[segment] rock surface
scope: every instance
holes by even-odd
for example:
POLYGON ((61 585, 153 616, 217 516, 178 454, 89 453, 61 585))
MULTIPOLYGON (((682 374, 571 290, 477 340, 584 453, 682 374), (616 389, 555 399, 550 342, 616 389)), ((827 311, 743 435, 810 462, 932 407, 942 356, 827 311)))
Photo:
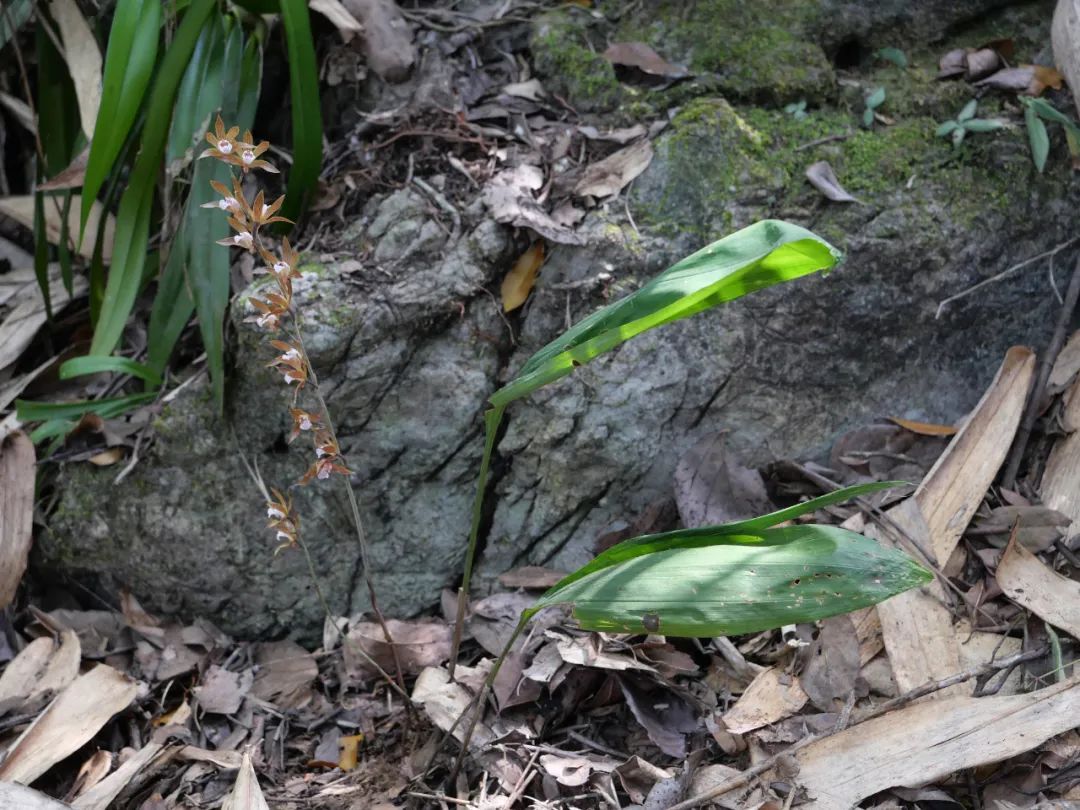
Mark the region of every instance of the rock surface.
MULTIPOLYGON (((595 209, 582 225, 586 246, 555 246, 525 309, 513 317, 516 345, 490 294, 528 239, 486 219, 479 203, 465 210, 463 236, 455 239, 441 209, 421 191, 400 191, 373 201, 350 232, 357 258, 308 267, 300 289, 308 348, 328 394, 373 545, 375 577, 385 612, 402 616, 430 607, 459 576, 481 443, 480 418, 486 397, 537 349, 576 319, 628 291, 696 247, 765 216, 790 219, 814 230, 846 252, 847 262, 828 277, 802 280, 644 335, 510 408, 487 503, 482 571, 489 577, 521 563, 568 569, 588 560, 597 536, 670 494, 677 459, 699 436, 727 428, 731 445, 752 461, 822 455, 839 431, 884 415, 953 422, 976 402, 1010 344, 1044 345, 1057 308, 1043 265, 1021 270, 936 313, 940 300, 1071 238, 1077 200, 1059 141, 1045 175, 1035 174, 1021 132, 974 135, 958 151, 933 134, 938 122, 954 114, 971 92, 962 86, 933 84, 934 56, 912 54, 912 68, 874 67, 821 93, 831 101, 801 121, 755 97, 709 95, 682 103, 629 197, 595 209), (805 182, 802 171, 815 160, 828 160, 859 204, 828 203, 805 182), (895 126, 855 129, 864 91, 879 85, 890 89, 885 107, 895 126)), ((286 448, 288 392, 263 367, 268 351, 236 306, 234 365, 226 422, 216 420, 204 390, 193 384, 167 406, 157 422, 157 442, 120 487, 111 487, 112 474, 84 464, 63 469, 60 504, 38 549, 39 562, 96 579, 105 589, 127 586, 152 610, 213 616, 225 629, 244 635, 317 634, 323 616, 301 553, 271 554, 259 491, 242 457, 271 485, 293 481, 307 465, 308 450, 286 448)), ((332 610, 355 613, 367 605, 341 481, 298 491, 306 538, 332 610)), ((905 17, 913 32, 939 11, 953 17, 997 4, 972 3, 864 4, 885 19, 889 8, 920 6, 925 14, 905 17)), ((1066 249, 1056 262, 1059 287, 1076 253, 1066 249)), ((987 99, 982 114, 993 115, 1001 100, 987 99)))

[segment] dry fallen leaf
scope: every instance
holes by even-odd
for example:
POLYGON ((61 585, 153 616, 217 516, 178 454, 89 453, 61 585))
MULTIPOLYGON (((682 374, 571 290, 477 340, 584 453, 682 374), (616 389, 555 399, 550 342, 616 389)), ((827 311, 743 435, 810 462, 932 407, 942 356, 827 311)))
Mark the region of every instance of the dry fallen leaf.
POLYGON ((686 70, 670 63, 661 57, 653 48, 642 42, 617 42, 609 46, 603 53, 603 57, 614 65, 634 68, 650 75, 668 78, 680 78, 687 75, 686 70))
POLYGON ((36 470, 36 458, 33 444, 25 434, 20 431, 11 434, 0 441, 0 609, 8 606, 13 600, 25 569, 32 540, 32 525, 36 470))
POLYGON ((310 702, 312 694, 311 686, 318 674, 318 666, 313 656, 293 641, 286 640, 260 644, 256 654, 257 673, 250 691, 256 697, 270 701, 283 708, 299 708, 310 702))
POLYGON ((779 721, 801 710, 809 698, 796 678, 787 674, 780 667, 772 667, 758 674, 735 704, 722 718, 728 731, 734 734, 742 734, 779 721))
POLYGON ((690 704, 674 692, 662 687, 655 687, 628 675, 617 676, 620 688, 633 715, 646 731, 651 741, 667 755, 681 759, 686 756, 686 735, 698 730, 700 726, 696 712, 690 704))
POLYGON ((54 177, 39 186, 41 191, 79 188, 83 185, 90 149, 89 144, 76 156, 68 166, 54 177))
POLYGON ((66 796, 65 800, 70 801, 75 797, 84 793, 94 787, 112 770, 113 756, 111 752, 99 749, 86 760, 80 768, 72 785, 66 796))
MULTIPOLYGON (((103 239, 102 252, 105 263, 110 264, 115 230, 115 218, 113 214, 107 213, 100 201, 95 200, 88 218, 85 230, 86 236, 76 250, 79 255, 88 260, 92 260, 98 231, 98 224, 103 213, 106 217, 103 239)), ((0 198, 0 213, 14 220, 33 232, 34 198, 31 194, 26 196, 12 196, 0 198)), ((44 209, 46 239, 53 245, 60 243, 62 208, 51 204, 45 204, 44 209)), ((73 247, 80 230, 81 195, 72 195, 68 218, 68 235, 73 247)))
MULTIPOLYGON (((398 653, 398 658, 405 673, 414 674, 425 668, 442 664, 449 658, 452 635, 451 627, 440 621, 401 621, 389 619, 387 626, 398 653)), ((393 672, 395 665, 392 651, 386 640, 381 625, 375 622, 357 623, 348 633, 348 643, 343 645, 346 668, 352 674, 370 674, 374 671, 363 657, 359 655, 356 648, 365 652, 386 671, 393 672)))
POLYGON ((997 583, 1008 598, 1051 624, 1064 630, 1076 638, 1080 638, 1080 584, 1055 572, 1014 539, 1007 547, 996 572, 997 583))
POLYGON ((92 140, 102 94, 102 56, 95 36, 75 0, 50 0, 50 10, 59 30, 63 43, 64 56, 74 86, 79 112, 81 127, 88 140, 92 140))
POLYGON ((349 43, 354 36, 363 32, 363 27, 360 23, 342 4, 339 0, 309 0, 309 7, 327 18, 338 30, 343 42, 349 43))
POLYGON ((536 166, 523 165, 506 169, 493 176, 482 192, 482 199, 494 219, 498 222, 531 229, 549 241, 561 244, 578 245, 584 244, 584 238, 569 228, 553 219, 535 199, 533 194, 544 187, 544 173, 536 166))
POLYGON ((523 566, 506 572, 498 576, 498 581, 506 588, 521 588, 539 590, 546 590, 554 585, 566 576, 565 572, 558 571, 540 566, 523 566))
POLYGON ((222 805, 222 810, 270 810, 259 786, 249 755, 244 753, 233 789, 222 805))
POLYGON ((137 690, 135 683, 113 668, 102 663, 67 686, 56 699, 16 740, 7 751, 7 756, 0 765, 0 780, 17 781, 29 785, 55 764, 73 753, 92 738, 115 714, 123 710, 134 700, 137 690))
POLYGON ((1034 65, 1022 65, 1014 67, 1002 69, 976 82, 975 86, 986 87, 1011 92, 1023 93, 1032 96, 1040 96, 1047 87, 1060 88, 1063 78, 1059 72, 1052 68, 1034 65))
POLYGON ((33 789, 14 782, 0 782, 0 806, 8 810, 70 810, 70 806, 47 796, 33 789))
MULTIPOLYGON (((0 370, 19 360, 47 318, 45 303, 32 269, 16 269, 0 276, 0 303, 6 300, 10 308, 0 321, 0 370)), ((60 263, 54 263, 49 266, 49 282, 53 312, 58 314, 71 299, 61 282, 60 263)), ((76 275, 73 280, 73 290, 76 297, 86 292, 88 285, 84 275, 76 275)))
POLYGON ((642 140, 617 151, 606 158, 588 166, 572 192, 578 196, 606 197, 617 193, 645 170, 653 158, 653 149, 649 140, 642 140))
POLYGON ((920 435, 933 436, 951 436, 958 432, 958 428, 953 426, 930 423, 910 420, 897 417, 886 417, 889 421, 905 429, 920 435))
POLYGON ((78 636, 70 629, 60 633, 59 644, 49 637, 39 638, 30 643, 8 664, 0 675, 0 715, 28 706, 49 693, 61 691, 78 677, 81 657, 81 649, 78 636))
POLYGON ((342 771, 347 772, 355 769, 358 764, 359 745, 364 741, 364 734, 358 734, 356 735, 349 735, 340 737, 338 741, 340 749, 340 753, 338 761, 338 766, 342 771))
POLYGON ((513 267, 503 280, 501 288, 501 295, 504 311, 508 312, 516 309, 524 304, 534 284, 538 271, 543 264, 545 253, 543 240, 537 240, 518 258, 513 267))
POLYGON ((841 615, 824 620, 818 637, 808 651, 809 659, 803 672, 800 676, 800 684, 812 703, 823 712, 836 711, 843 703, 855 687, 855 683, 860 670, 859 643, 854 626, 849 617, 841 615))
POLYGON ((726 433, 718 432, 704 437, 687 450, 678 463, 674 475, 675 499, 683 525, 688 528, 722 524, 753 517, 774 510, 759 472, 741 464, 736 456, 726 446, 726 433))
POLYGON ((113 805, 114 799, 143 768, 162 751, 163 745, 159 742, 149 742, 121 763, 117 769, 73 801, 71 807, 75 810, 109 810, 113 805))
POLYGON ((807 168, 805 174, 809 182, 828 199, 837 202, 859 202, 859 200, 842 187, 831 166, 827 161, 818 161, 807 168))
POLYGON ((569 787, 579 787, 587 783, 592 772, 610 773, 614 770, 618 763, 608 757, 602 757, 598 755, 572 755, 542 754, 538 760, 545 773, 554 778, 559 784, 569 787))
POLYGON ((206 712, 229 715, 238 712, 246 695, 250 691, 253 681, 253 673, 249 668, 239 672, 232 672, 214 664, 202 676, 199 686, 193 690, 200 706, 206 712))

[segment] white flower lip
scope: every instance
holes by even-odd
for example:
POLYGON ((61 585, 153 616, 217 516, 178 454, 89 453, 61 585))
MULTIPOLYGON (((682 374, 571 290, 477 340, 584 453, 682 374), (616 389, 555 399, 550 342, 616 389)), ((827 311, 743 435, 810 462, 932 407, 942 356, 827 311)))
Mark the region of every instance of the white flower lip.
POLYGON ((233 148, 232 144, 229 140, 225 139, 220 139, 217 145, 218 150, 224 154, 230 154, 233 148))

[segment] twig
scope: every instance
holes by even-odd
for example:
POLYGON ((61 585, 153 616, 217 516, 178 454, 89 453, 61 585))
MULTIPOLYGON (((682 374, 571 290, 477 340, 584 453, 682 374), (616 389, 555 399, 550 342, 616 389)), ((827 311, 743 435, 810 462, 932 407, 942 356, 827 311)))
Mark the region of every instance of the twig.
POLYGON ((459 213, 455 207, 446 199, 444 195, 420 178, 414 176, 411 181, 429 196, 436 204, 440 208, 451 217, 453 225, 450 241, 452 244, 461 233, 461 218, 459 213))
POLYGON ((935 316, 935 320, 940 317, 946 305, 967 296, 981 288, 1002 279, 1012 273, 1044 258, 1052 257, 1077 241, 1080 237, 1074 237, 1049 250, 1029 258, 1011 266, 1005 270, 966 289, 961 292, 942 300, 939 304, 935 316))
POLYGON ((1001 486, 1010 489, 1014 489, 1017 474, 1032 431, 1039 414, 1049 378, 1056 360, 1064 344, 1068 326, 1080 295, 1080 259, 1078 259, 1072 274, 1050 343, 1040 360, 1039 371, 1036 382, 1029 396, 1023 417, 1014 439, 1001 481, 1001 486))
MULTIPOLYGON (((983 675, 1007 668, 1038 658, 1046 654, 1047 648, 1043 646, 1036 649, 1020 652, 998 661, 991 661, 939 680, 926 683, 903 694, 880 704, 853 721, 848 729, 903 707, 925 696, 983 675)), ((795 743, 787 749, 765 759, 712 789, 687 800, 671 806, 666 810, 688 810, 702 805, 747 784, 757 776, 773 768, 782 759, 836 733, 834 729, 806 737, 795 743)))
POLYGON ((851 131, 839 133, 819 138, 801 145, 794 147, 793 151, 799 151, 807 149, 830 142, 844 140, 853 136, 855 133, 851 131))

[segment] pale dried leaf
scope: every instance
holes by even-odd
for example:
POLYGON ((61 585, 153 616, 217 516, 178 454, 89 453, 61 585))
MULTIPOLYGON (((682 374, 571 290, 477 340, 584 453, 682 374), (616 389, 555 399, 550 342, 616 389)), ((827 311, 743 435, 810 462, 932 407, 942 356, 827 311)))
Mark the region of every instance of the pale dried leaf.
POLYGON ((546 590, 554 585, 566 576, 565 572, 558 571, 540 566, 525 566, 505 572, 497 577, 500 584, 508 588, 521 588, 539 590, 546 590))
POLYGON ((1015 540, 1008 545, 996 571, 996 579, 1004 594, 1015 603, 1039 616, 1051 624, 1064 630, 1074 637, 1080 639, 1080 584, 1059 574, 1051 569, 1015 540))
POLYGON ((656 672, 653 668, 631 656, 608 653, 601 648, 599 637, 591 635, 560 639, 557 643, 557 648, 564 662, 570 664, 614 671, 638 670, 656 672))
POLYGON ((819 161, 810 165, 806 170, 805 175, 808 181, 829 200, 840 202, 859 202, 859 200, 842 187, 830 164, 826 161, 819 161))
POLYGON ((59 29, 64 48, 64 55, 74 87, 79 111, 81 127, 88 140, 92 140, 102 94, 102 56, 95 37, 89 25, 83 16, 75 0, 50 0, 50 11, 59 29))
POLYGON ((521 98, 536 102, 540 101, 546 96, 546 92, 539 80, 534 78, 527 81, 508 84, 503 87, 501 92, 514 97, 521 98))
POLYGON ((1074 431, 1056 441, 1047 460, 1040 487, 1040 493, 1045 504, 1067 516, 1075 524, 1080 522, 1080 430, 1075 429, 1080 427, 1080 377, 1068 389, 1063 420, 1074 431))
MULTIPOLYGON (((415 674, 427 667, 440 665, 449 659, 453 628, 440 621, 401 621, 389 619, 387 626, 398 653, 398 659, 404 672, 408 674, 415 674)), ((346 668, 352 675, 370 674, 374 671, 368 662, 357 652, 357 648, 365 652, 386 671, 394 671, 395 663, 392 650, 385 638, 381 625, 375 622, 357 623, 348 633, 349 642, 343 645, 346 668)))
POLYGON ((29 105, 24 101, 6 92, 0 92, 0 105, 7 109, 18 122, 30 133, 36 135, 37 131, 36 119, 33 111, 29 105))
MULTIPOLYGON (((472 697, 466 688, 459 683, 451 682, 447 671, 440 667, 429 667, 421 672, 414 685, 411 700, 421 706, 433 724, 444 731, 448 731, 453 728, 452 734, 459 742, 463 740, 467 724, 457 722, 460 715, 472 705, 472 697)), ((470 744, 470 750, 476 750, 487 746, 496 736, 490 727, 482 720, 477 722, 470 744)), ((463 669, 459 665, 456 669, 456 674, 460 674, 463 669)))
POLYGON ((0 714, 31 702, 49 692, 60 692, 78 677, 81 654, 79 639, 74 632, 67 630, 62 632, 58 643, 47 637, 37 639, 29 644, 9 663, 0 675, 0 714))
POLYGON ((287 640, 260 644, 256 656, 258 670, 250 691, 255 696, 272 702, 283 708, 299 708, 311 701, 311 686, 318 674, 318 666, 313 656, 293 641, 287 640))
POLYGON ((1001 761, 1028 751, 1054 736, 1075 727, 1080 707, 1080 678, 1074 677, 1060 684, 1030 694, 981 698, 955 697, 924 703, 917 703, 866 722, 812 744, 795 754, 798 765, 797 783, 814 800, 801 806, 810 810, 848 810, 868 796, 896 786, 918 787, 953 773, 1001 761))
POLYGON ((329 20, 338 30, 344 43, 350 42, 355 35, 362 33, 363 27, 360 23, 339 0, 309 0, 310 9, 321 14, 329 20))
POLYGON ((229 715, 235 713, 240 709, 244 698, 251 689, 254 677, 250 668, 239 672, 232 672, 214 664, 204 674, 199 685, 193 691, 201 708, 206 712, 229 715))
POLYGON ((561 244, 578 245, 584 244, 584 238, 553 219, 535 199, 533 192, 540 190, 544 184, 543 172, 535 166, 522 165, 517 167, 504 170, 492 177, 482 192, 482 199, 494 219, 498 222, 529 228, 549 241, 561 244))
POLYGON ((68 685, 52 704, 19 737, 8 750, 6 758, 0 765, 0 780, 17 781, 30 784, 55 764, 73 753, 92 738, 115 714, 123 710, 134 700, 137 690, 135 683, 111 667, 100 664, 68 685))
POLYGON ((222 806, 222 810, 269 810, 268 806, 260 787, 252 765, 250 755, 244 753, 233 789, 222 806))
POLYGON ((32 542, 32 531, 36 468, 36 456, 33 444, 23 432, 16 432, 0 440, 0 609, 8 606, 13 601, 27 564, 28 555, 32 542))
POLYGON ((238 751, 232 750, 211 750, 189 745, 181 748, 177 753, 177 757, 184 761, 207 763, 226 770, 241 768, 245 756, 238 751))
POLYGON ((1067 389, 1080 370, 1080 329, 1072 333, 1056 358, 1047 383, 1047 393, 1053 395, 1061 392, 1067 389))
POLYGON ((609 757, 602 757, 597 755, 579 756, 566 756, 554 754, 542 754, 539 759, 542 769, 560 784, 570 787, 578 787, 587 783, 592 772, 610 773, 617 767, 618 763, 609 757))
MULTIPOLYGON (((1053 16, 1051 31, 1052 46, 1055 63, 1072 89, 1080 88, 1080 0, 1058 0, 1053 16)), ((1080 113, 1080 92, 1074 95, 1074 104, 1080 113)))
POLYGON ((615 65, 635 68, 647 74, 669 78, 680 78, 687 75, 686 70, 670 63, 661 57, 653 48, 642 42, 618 42, 612 44, 604 51, 603 56, 610 62, 615 65))
POLYGON ((757 728, 777 722, 800 711, 809 699, 797 678, 784 672, 782 668, 774 666, 759 673, 731 709, 722 716, 726 730, 734 734, 744 734, 757 728))
POLYGON ((686 736, 700 728, 697 715, 692 706, 679 695, 662 687, 650 688, 628 676, 619 676, 618 682, 631 712, 646 731, 651 741, 667 755, 681 759, 686 756, 686 736))
POLYGON ((394 0, 341 0, 346 9, 362 26, 364 33, 363 37, 368 66, 382 78, 390 82, 400 82, 406 80, 417 56, 412 40, 412 30, 394 0))
POLYGON ((897 417, 887 417, 889 421, 905 429, 920 435, 933 436, 951 436, 956 434, 959 429, 954 426, 923 422, 905 419, 897 417))
MULTIPOLYGON (((30 344, 40 328, 47 320, 45 302, 32 270, 22 271, 17 270, 0 276, 0 299, 5 297, 11 308, 0 320, 0 370, 17 361, 30 344)), ((52 305, 54 313, 61 311, 71 298, 62 284, 59 263, 49 265, 49 279, 52 305)), ((84 275, 76 275, 73 280, 73 289, 76 297, 82 295, 89 287, 84 275)))
MULTIPOLYGON (((102 255, 106 264, 110 263, 115 231, 115 218, 113 214, 105 212, 104 206, 97 199, 93 203, 85 230, 86 236, 76 249, 73 243, 80 231, 81 203, 81 195, 72 195, 68 218, 68 235, 73 248, 79 255, 88 260, 92 260, 101 216, 105 213, 106 219, 103 236, 102 255)), ((12 219, 33 232, 34 197, 30 195, 4 197, 0 198, 0 213, 12 219)), ((51 204, 45 204, 44 211, 46 239, 52 244, 58 244, 60 240, 62 208, 51 204)))
POLYGON ((639 123, 632 126, 602 131, 591 125, 580 125, 576 128, 586 139, 612 142, 624 145, 648 134, 648 129, 639 123))
POLYGON ((0 782, 0 806, 7 810, 70 810, 70 806, 47 796, 33 789, 14 782, 0 782))
POLYGON ((617 193, 647 168, 653 157, 653 149, 649 140, 643 140, 619 150, 606 158, 588 166, 572 192, 578 196, 606 197, 617 193))
POLYGON ((73 801, 72 806, 73 810, 107 810, 113 806, 114 799, 127 785, 164 747, 158 742, 149 742, 119 765, 117 769, 73 801))
POLYGON ((692 446, 679 461, 674 474, 674 490, 677 507, 684 526, 688 528, 722 524, 750 518, 773 510, 760 474, 755 470, 741 464, 736 456, 726 448, 726 433, 718 432, 704 437, 692 446))
POLYGON ((111 770, 113 762, 113 754, 109 751, 98 749, 83 764, 80 768, 71 789, 65 799, 69 801, 74 797, 83 794, 98 784, 111 770))

